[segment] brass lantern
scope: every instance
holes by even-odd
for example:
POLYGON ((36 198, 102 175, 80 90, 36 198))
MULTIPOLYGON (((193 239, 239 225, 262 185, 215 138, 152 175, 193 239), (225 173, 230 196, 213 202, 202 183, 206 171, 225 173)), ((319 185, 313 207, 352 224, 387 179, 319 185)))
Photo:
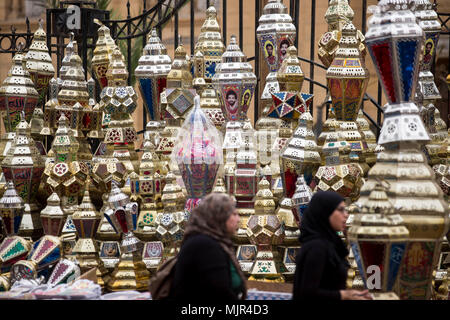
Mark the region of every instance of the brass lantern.
POLYGON ((41 219, 44 231, 45 234, 55 236, 60 236, 66 220, 66 216, 62 209, 60 205, 61 201, 57 193, 53 192, 47 199, 47 205, 41 212, 41 219))
POLYGON ((96 78, 99 83, 101 89, 102 89, 108 86, 108 82, 107 73, 111 59, 111 55, 115 47, 115 43, 111 36, 109 28, 101 23, 98 19, 94 19, 94 22, 100 26, 97 31, 98 37, 95 48, 93 52, 92 65, 92 70, 96 78))
POLYGON ((47 36, 43 28, 43 21, 42 18, 39 22, 39 26, 35 33, 34 32, 33 40, 24 59, 24 65, 29 73, 39 95, 39 100, 38 105, 43 104, 49 84, 50 79, 54 76, 55 72, 49 52, 49 48, 47 46, 47 36))
POLYGON ((31 242, 22 238, 22 237, 17 236, 24 212, 24 201, 17 193, 12 182, 11 181, 7 183, 7 188, 3 196, 0 200, 0 215, 3 226, 6 233, 6 237, 0 245, 0 273, 8 272, 12 265, 19 260, 26 259, 28 253, 31 248, 31 242))
POLYGON ((391 185, 387 193, 391 202, 403 219, 409 232, 404 261, 400 268, 398 279, 399 286, 396 292, 401 299, 430 299, 431 293, 432 273, 436 266, 442 239, 447 232, 449 224, 448 206, 421 149, 421 145, 430 140, 419 114, 418 107, 413 101, 418 79, 420 56, 423 44, 423 30, 416 22, 416 18, 410 10, 412 4, 405 0, 381 0, 376 8, 376 13, 369 20, 369 28, 366 34, 366 44, 375 66, 388 101, 385 108, 383 125, 378 143, 385 148, 377 155, 377 162, 369 172, 368 179, 361 191, 359 202, 364 204, 375 186, 377 178, 388 181, 391 185))
POLYGON ((355 215, 352 225, 348 231, 348 237, 356 262, 365 285, 372 292, 389 292, 393 291, 394 287, 405 253, 409 233, 402 218, 389 200, 384 187, 381 183, 377 183, 371 192, 367 201, 362 205, 361 212, 355 215), (378 272, 382 274, 376 274, 372 277, 373 272, 378 272), (380 276, 378 284, 376 276, 380 276))
POLYGON ((25 118, 27 122, 30 121, 34 110, 38 102, 39 95, 35 88, 28 71, 23 68, 23 63, 24 55, 20 52, 15 54, 12 66, 8 73, 7 77, 0 88, 0 109, 3 119, 6 132, 14 132, 17 125, 20 122, 22 110, 25 114, 25 118))
POLYGON ((172 60, 167 54, 167 50, 158 36, 156 29, 152 29, 151 33, 148 35, 147 42, 143 50, 143 55, 140 57, 137 68, 135 70, 135 74, 139 84, 140 91, 151 120, 159 121, 162 120, 162 115, 160 107, 160 96, 167 85, 167 77, 171 69, 172 60))

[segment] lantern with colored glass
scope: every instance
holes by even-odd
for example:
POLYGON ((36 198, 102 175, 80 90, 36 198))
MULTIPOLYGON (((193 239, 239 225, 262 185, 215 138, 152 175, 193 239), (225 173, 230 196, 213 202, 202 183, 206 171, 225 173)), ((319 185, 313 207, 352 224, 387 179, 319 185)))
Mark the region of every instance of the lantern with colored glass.
POLYGON ((199 203, 200 199, 212 191, 216 178, 219 167, 223 162, 222 143, 222 139, 220 134, 213 124, 200 107, 200 98, 197 94, 194 99, 194 108, 188 115, 183 125, 179 131, 177 139, 178 143, 174 148, 171 156, 178 165, 179 169, 188 193, 188 199, 185 207, 189 212, 199 203))
POLYGON ((16 189, 17 193, 21 196, 25 203, 25 211, 19 231, 20 235, 31 237, 36 240, 42 235, 42 227, 39 215, 39 207, 36 201, 36 196, 44 169, 44 160, 31 137, 31 130, 24 118, 24 113, 22 113, 22 118, 16 128, 16 134, 12 144, 8 151, 6 156, 1 164, 4 175, 7 181, 12 181, 16 189))
POLYGON ((119 262, 116 266, 107 285, 110 291, 135 290, 142 291, 148 289, 150 273, 146 270, 146 266, 142 259, 142 254, 143 244, 132 232, 136 230, 138 215, 138 204, 135 202, 130 202, 130 198, 121 191, 116 183, 113 183, 111 191, 108 200, 111 207, 104 212, 106 218, 113 228, 116 233, 122 234, 121 249, 122 254, 119 262))
POLYGON ((167 83, 167 77, 171 69, 172 60, 167 54, 167 50, 158 36, 156 29, 152 29, 151 34, 148 35, 147 43, 143 50, 143 54, 140 58, 135 73, 137 79, 139 83, 139 88, 149 115, 150 120, 162 121, 162 115, 160 107, 160 96, 166 87, 167 83))
MULTIPOLYGON (((14 57, 12 66, 8 73, 7 77, 0 88, 0 111, 2 112, 5 129, 8 132, 13 132, 20 120, 22 110, 25 114, 25 120, 30 121, 34 110, 38 102, 39 97, 29 73, 22 65, 23 64, 24 54, 18 52, 14 57)), ((23 47, 22 42, 20 47, 23 47)))
POLYGON ((33 40, 24 59, 24 65, 29 73, 36 89, 39 95, 38 105, 44 104, 50 79, 54 76, 55 72, 49 52, 49 48, 47 46, 47 35, 43 28, 43 21, 41 18, 39 22, 39 27, 35 33, 34 32, 33 40))
POLYGON ((47 206, 42 210, 40 214, 45 235, 60 236, 61 234, 66 220, 66 216, 61 207, 61 203, 60 198, 56 192, 54 192, 47 198, 47 206))
POLYGON ((3 196, 0 200, 0 215, 4 229, 6 233, 6 237, 0 245, 0 273, 8 272, 12 265, 19 260, 26 259, 28 253, 31 248, 31 242, 21 237, 17 236, 24 212, 24 201, 17 193, 12 182, 8 181, 6 185, 6 190, 3 196))
POLYGON ((101 23, 98 19, 94 19, 94 22, 100 26, 98 29, 98 39, 96 43, 96 46, 93 52, 92 65, 92 70, 96 78, 99 83, 101 89, 102 89, 108 86, 108 80, 106 75, 111 61, 111 55, 115 47, 115 43, 111 36, 109 28, 101 23))
POLYGON ((378 182, 375 187, 371 192, 368 200, 362 203, 360 213, 356 213, 352 225, 348 231, 348 237, 357 265, 366 287, 373 292, 392 292, 404 257, 409 233, 402 218, 389 200, 386 191, 387 187, 378 182))

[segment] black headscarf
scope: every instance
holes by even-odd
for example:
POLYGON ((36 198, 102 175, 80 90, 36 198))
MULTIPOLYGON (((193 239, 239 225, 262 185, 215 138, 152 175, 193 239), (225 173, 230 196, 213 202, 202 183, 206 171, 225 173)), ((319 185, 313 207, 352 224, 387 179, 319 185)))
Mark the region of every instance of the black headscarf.
POLYGON ((330 226, 329 218, 334 211, 342 201, 346 200, 337 193, 332 191, 320 191, 315 193, 310 201, 301 221, 300 230, 301 234, 299 240, 302 245, 311 240, 319 238, 327 240, 333 244, 337 254, 338 254, 341 259, 346 257, 349 253, 344 243, 335 230, 330 226))

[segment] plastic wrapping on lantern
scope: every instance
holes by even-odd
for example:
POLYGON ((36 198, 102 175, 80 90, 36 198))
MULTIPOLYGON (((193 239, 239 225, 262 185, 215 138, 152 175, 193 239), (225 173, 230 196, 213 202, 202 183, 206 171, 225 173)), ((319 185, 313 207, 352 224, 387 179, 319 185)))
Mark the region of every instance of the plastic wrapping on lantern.
POLYGON ((177 142, 172 152, 171 157, 172 161, 177 163, 187 191, 190 198, 201 198, 205 195, 211 192, 219 169, 223 162, 222 139, 221 134, 200 107, 200 97, 197 95, 194 99, 194 107, 187 117, 178 133, 177 142))

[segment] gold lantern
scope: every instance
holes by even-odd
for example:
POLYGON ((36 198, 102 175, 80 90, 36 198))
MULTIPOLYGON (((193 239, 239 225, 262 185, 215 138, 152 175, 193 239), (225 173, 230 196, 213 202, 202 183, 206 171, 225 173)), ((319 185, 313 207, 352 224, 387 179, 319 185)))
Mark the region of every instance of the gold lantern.
POLYGON ((98 37, 95 48, 93 52, 92 65, 92 70, 96 78, 99 83, 101 89, 102 89, 108 86, 108 82, 107 73, 111 60, 111 56, 115 46, 115 43, 111 36, 109 28, 101 23, 98 19, 94 19, 94 22, 100 26, 97 31, 98 37))

